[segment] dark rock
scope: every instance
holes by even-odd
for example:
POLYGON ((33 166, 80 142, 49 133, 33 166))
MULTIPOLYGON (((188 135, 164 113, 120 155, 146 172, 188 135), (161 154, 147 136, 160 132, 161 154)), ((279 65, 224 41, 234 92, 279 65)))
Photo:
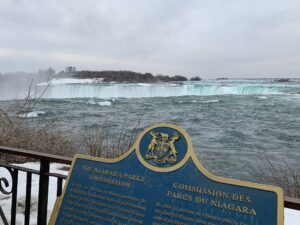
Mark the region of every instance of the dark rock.
POLYGON ((183 76, 177 75, 172 77, 165 75, 160 75, 154 76, 150 73, 145 73, 145 74, 129 71, 78 71, 73 77, 81 79, 91 78, 98 78, 103 80, 103 82, 108 82, 129 83, 149 83, 166 82, 183 81, 187 81, 187 78, 183 76))
POLYGON ((190 81, 201 81, 202 79, 198 76, 190 78, 190 81))
POLYGON ((276 82, 290 82, 290 79, 282 78, 283 79, 278 79, 274 81, 276 82))

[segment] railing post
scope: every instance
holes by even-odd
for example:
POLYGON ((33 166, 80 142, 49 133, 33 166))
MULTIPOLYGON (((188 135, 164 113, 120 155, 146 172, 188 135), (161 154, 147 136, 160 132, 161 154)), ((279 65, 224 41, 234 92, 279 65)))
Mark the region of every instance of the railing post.
POLYGON ((49 173, 49 170, 50 166, 49 161, 43 160, 41 160, 40 163, 40 172, 39 191, 38 210, 37 224, 40 225, 47 225, 47 214, 48 198, 49 180, 49 176, 45 174, 49 173))
POLYGON ((12 195, 11 212, 11 225, 15 225, 16 223, 16 214, 17 200, 18 184, 18 170, 16 169, 13 170, 12 185, 12 195))
POLYGON ((26 188, 26 192, 25 209, 25 225, 29 225, 30 223, 30 216, 31 200, 31 193, 32 177, 32 173, 28 172, 27 173, 26 188))

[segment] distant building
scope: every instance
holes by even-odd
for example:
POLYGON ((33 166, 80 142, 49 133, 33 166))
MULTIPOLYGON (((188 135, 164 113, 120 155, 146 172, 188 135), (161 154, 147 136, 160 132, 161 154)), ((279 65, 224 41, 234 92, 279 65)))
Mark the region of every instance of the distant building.
POLYGON ((70 66, 69 66, 65 68, 65 72, 67 73, 71 73, 76 72, 76 67, 70 66))

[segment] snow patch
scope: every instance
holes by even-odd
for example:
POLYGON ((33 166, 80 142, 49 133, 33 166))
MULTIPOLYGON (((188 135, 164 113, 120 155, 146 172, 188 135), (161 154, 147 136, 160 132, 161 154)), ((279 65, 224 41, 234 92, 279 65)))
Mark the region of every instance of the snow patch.
POLYGON ((285 208, 284 211, 284 224, 287 225, 300 225, 300 211, 287 208, 285 208))
POLYGON ((137 83, 138 86, 146 87, 150 87, 152 85, 148 83, 137 83))
POLYGON ((96 79, 83 79, 67 78, 63 78, 61 79, 54 79, 50 81, 37 84, 39 86, 55 85, 66 84, 88 84, 97 83, 101 83, 103 79, 98 78, 96 79))

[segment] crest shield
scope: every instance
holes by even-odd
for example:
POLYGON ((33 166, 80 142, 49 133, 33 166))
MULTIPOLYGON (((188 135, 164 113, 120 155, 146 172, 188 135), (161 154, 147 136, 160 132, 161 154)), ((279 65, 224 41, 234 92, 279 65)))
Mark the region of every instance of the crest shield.
POLYGON ((152 138, 148 146, 148 150, 145 156, 147 160, 153 160, 155 163, 160 164, 170 163, 172 164, 177 162, 177 152, 174 143, 178 140, 180 136, 176 133, 174 133, 173 137, 169 138, 168 134, 162 133, 149 132, 152 137, 152 138))

